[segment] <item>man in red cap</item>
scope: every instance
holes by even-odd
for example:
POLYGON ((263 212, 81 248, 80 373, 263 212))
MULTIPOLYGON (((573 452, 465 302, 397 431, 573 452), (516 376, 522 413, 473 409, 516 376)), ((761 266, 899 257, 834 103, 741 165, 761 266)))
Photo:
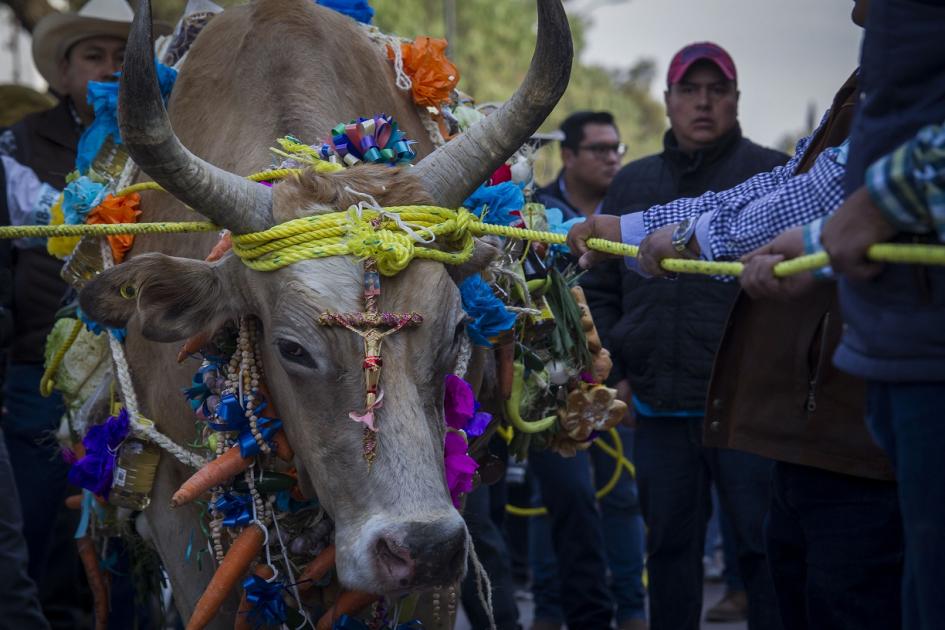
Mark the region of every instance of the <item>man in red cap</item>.
MULTIPOLYGON (((647 540, 651 629, 694 630, 700 626, 702 594, 702 562, 706 525, 711 509, 710 480, 718 486, 722 507, 733 528, 739 569, 746 593, 749 629, 778 630, 780 622, 764 551, 762 526, 767 507, 771 462, 757 455, 702 447, 701 430, 712 361, 738 288, 707 277, 686 275, 674 280, 641 277, 619 262, 603 265, 587 273, 582 282, 599 331, 615 362, 611 381, 635 412, 637 425, 634 449, 641 508, 648 530, 647 540)), ((787 155, 758 146, 742 136, 737 117, 739 96, 735 65, 728 53, 716 44, 705 42, 688 45, 675 55, 668 71, 665 103, 670 124, 661 153, 629 163, 615 177, 604 200, 601 213, 621 215, 682 198, 725 189, 786 162, 787 155)), ((730 620, 745 618, 745 592, 739 598, 727 598, 716 612, 730 620)))

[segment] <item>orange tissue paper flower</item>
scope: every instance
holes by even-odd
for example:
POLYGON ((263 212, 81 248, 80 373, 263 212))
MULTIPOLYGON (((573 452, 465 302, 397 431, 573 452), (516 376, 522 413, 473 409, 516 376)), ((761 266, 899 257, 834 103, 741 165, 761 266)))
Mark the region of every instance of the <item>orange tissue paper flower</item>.
MULTIPOLYGON (((103 200, 101 204, 90 212, 86 220, 86 224, 112 224, 135 223, 141 212, 138 208, 140 201, 140 196, 137 192, 118 197, 110 194, 103 200)), ((116 235, 107 237, 116 263, 123 261, 126 253, 132 247, 134 240, 134 235, 116 235)))
MULTIPOLYGON (((459 81, 459 72, 455 66, 446 56, 447 41, 443 39, 436 39, 425 36, 419 36, 411 43, 402 43, 401 48, 404 71, 411 79, 413 100, 417 105, 436 107, 449 100, 450 94, 459 81)), ((393 50, 388 46, 388 57, 393 60, 394 56, 393 50)))

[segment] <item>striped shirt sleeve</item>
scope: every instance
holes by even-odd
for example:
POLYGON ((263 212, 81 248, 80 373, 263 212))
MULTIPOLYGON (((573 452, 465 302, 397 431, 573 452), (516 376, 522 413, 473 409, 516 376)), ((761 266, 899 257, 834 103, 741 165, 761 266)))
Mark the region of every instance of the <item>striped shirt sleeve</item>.
POLYGON ((870 166, 866 175, 866 186, 874 202, 879 206, 887 220, 900 231, 920 234, 935 233, 940 241, 945 241, 945 124, 928 126, 919 131, 915 137, 870 166))

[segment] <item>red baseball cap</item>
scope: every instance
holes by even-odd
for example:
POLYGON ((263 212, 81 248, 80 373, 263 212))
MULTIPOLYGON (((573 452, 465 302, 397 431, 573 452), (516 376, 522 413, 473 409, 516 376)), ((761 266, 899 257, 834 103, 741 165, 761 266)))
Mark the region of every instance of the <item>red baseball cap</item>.
POLYGON ((688 45, 675 54, 670 64, 667 78, 667 82, 670 86, 679 83, 692 65, 698 61, 705 60, 714 63, 728 80, 736 81, 737 77, 735 65, 731 57, 723 48, 712 42, 701 42, 688 45))

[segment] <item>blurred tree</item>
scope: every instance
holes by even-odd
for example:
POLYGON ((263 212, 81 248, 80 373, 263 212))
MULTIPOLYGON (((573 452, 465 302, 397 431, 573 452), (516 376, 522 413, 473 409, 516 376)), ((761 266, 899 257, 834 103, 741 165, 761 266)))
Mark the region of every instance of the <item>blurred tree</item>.
MULTIPOLYGON (((500 101, 512 94, 524 76, 533 50, 536 18, 534 0, 463 0, 454 2, 457 37, 450 44, 450 55, 461 73, 460 89, 475 97, 478 102, 500 101)), ((666 125, 662 105, 649 96, 649 88, 655 74, 653 61, 646 59, 615 69, 582 63, 581 54, 585 47, 591 3, 565 0, 569 12, 575 48, 575 58, 569 87, 558 106, 543 126, 543 130, 553 130, 571 112, 582 109, 607 110, 614 114, 632 157, 637 157, 657 151, 666 125)), ((444 18, 444 0, 371 0, 376 11, 375 23, 381 30, 410 38, 420 35, 444 37, 446 29, 444 18)), ((11 7, 25 28, 31 31, 42 15, 57 10, 46 0, 0 0, 11 7)), ((151 0, 154 17, 174 24, 182 12, 187 0, 151 0)), ((543 159, 538 177, 540 182, 549 179, 557 167, 557 151, 544 150, 551 160, 543 159)), ((88 0, 60 0, 68 3, 74 11, 88 0)), ((215 0, 223 7, 237 4, 242 0, 215 0)))
MULTIPOLYGON (((533 50, 536 25, 534 0, 463 0, 455 3, 457 35, 450 44, 450 56, 459 69, 461 76, 459 88, 477 99, 479 103, 502 100, 511 95, 524 76, 533 50)), ((569 87, 558 106, 542 127, 546 131, 554 130, 569 113, 580 109, 608 110, 614 114, 631 156, 638 157, 658 151, 665 123, 663 106, 649 95, 649 88, 655 74, 653 61, 645 59, 616 70, 581 62, 581 54, 585 47, 589 20, 588 13, 575 10, 573 1, 568 6, 575 49, 575 56, 569 87)), ((420 35, 444 37, 444 0, 372 0, 376 11, 375 22, 381 30, 410 38, 420 35)), ((546 150, 536 169, 536 177, 541 183, 553 177, 558 164, 557 150, 546 150)))

